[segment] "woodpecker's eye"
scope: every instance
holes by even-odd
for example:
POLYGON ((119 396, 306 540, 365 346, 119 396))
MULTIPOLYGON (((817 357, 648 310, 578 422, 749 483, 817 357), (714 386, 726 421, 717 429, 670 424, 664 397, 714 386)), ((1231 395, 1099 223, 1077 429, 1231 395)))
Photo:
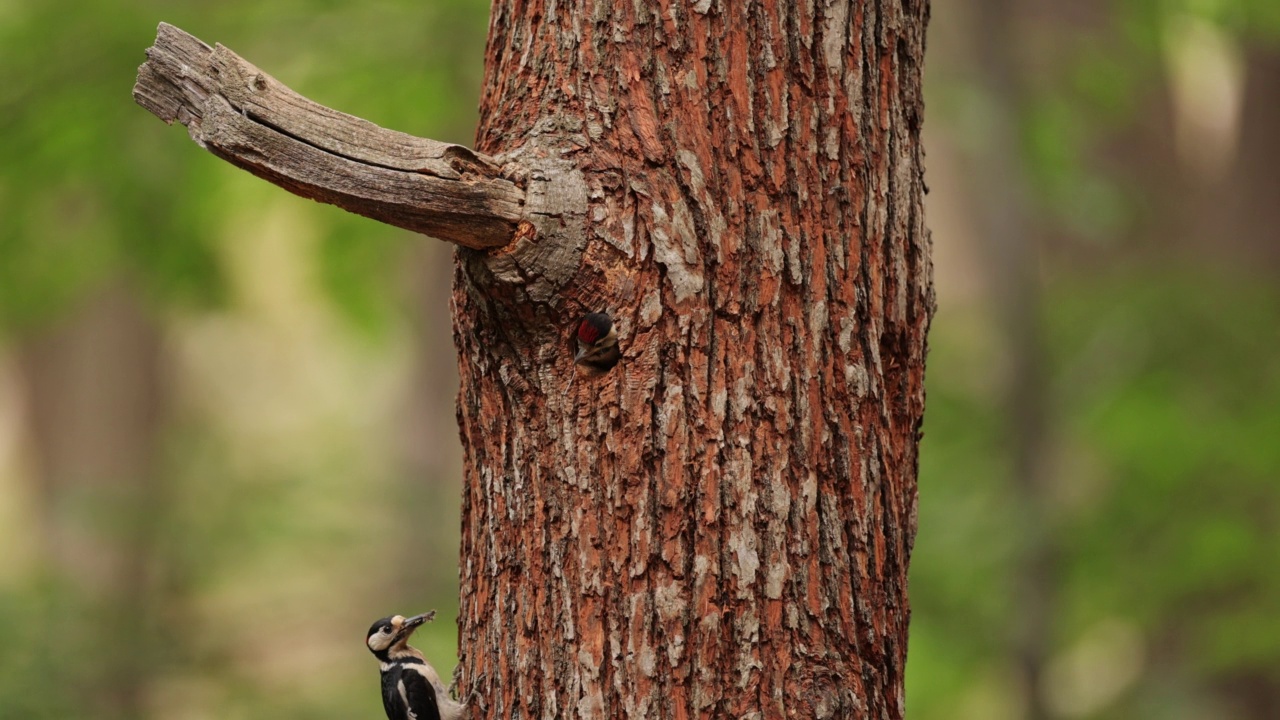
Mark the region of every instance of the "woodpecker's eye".
POLYGON ((385 626, 382 630, 383 635, 384 634, 390 634, 393 632, 393 628, 390 626, 385 626))

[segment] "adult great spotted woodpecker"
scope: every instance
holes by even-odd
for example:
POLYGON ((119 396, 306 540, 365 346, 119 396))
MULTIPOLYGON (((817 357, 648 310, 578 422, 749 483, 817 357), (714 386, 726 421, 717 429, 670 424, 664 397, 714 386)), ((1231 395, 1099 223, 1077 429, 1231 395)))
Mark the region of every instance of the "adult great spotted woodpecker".
POLYGON ((610 316, 604 313, 589 313, 581 321, 576 332, 577 350, 575 357, 575 363, 585 368, 592 374, 598 375, 606 372, 615 366, 621 358, 616 329, 610 316))
POLYGON ((421 652, 407 644, 409 638, 417 627, 433 619, 436 612, 430 612, 408 618, 398 615, 383 618, 373 623, 366 636, 366 645, 380 662, 382 698, 385 711, 389 720, 458 720, 465 717, 466 706, 455 701, 450 697, 438 674, 425 659, 421 652))

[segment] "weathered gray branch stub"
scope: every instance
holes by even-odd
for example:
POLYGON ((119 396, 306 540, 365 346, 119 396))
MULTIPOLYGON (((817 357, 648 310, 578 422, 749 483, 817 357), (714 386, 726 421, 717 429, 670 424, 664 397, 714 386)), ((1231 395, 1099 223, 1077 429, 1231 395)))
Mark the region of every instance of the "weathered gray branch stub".
POLYGON ((503 246, 512 241, 524 213, 525 191, 503 176, 497 161, 467 148, 388 130, 362 119, 324 107, 301 96, 221 45, 214 47, 175 27, 161 22, 133 91, 135 101, 167 123, 182 122, 195 142, 220 157, 298 195, 334 205, 372 219, 475 249, 503 246))

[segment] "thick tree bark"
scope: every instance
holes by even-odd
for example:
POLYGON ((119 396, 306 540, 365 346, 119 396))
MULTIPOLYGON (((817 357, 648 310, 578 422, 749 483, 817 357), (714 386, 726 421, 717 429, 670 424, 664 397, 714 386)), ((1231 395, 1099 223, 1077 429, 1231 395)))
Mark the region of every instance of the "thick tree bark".
POLYGON ((495 0, 477 149, 527 170, 528 214, 538 231, 494 252, 459 249, 454 299, 461 382, 458 414, 467 461, 461 559, 461 693, 476 698, 475 718, 901 718, 908 615, 907 568, 915 527, 917 448, 922 413, 925 335, 933 304, 928 236, 923 223, 920 78, 927 1, 833 0, 824 3, 495 0), (620 331, 623 360, 603 377, 578 375, 572 361, 572 332, 583 313, 610 312, 620 331))

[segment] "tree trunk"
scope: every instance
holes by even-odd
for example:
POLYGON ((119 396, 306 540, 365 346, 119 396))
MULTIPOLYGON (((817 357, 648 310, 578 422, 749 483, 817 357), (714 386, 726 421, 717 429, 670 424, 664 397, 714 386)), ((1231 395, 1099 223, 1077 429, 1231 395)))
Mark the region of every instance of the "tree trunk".
POLYGON ((1046 391, 1046 355, 1040 322, 1042 303, 1039 270, 1044 225, 1029 194, 1026 161, 1016 150, 1029 105, 1026 60, 1019 43, 1020 6, 1013 0, 980 0, 972 9, 971 37, 985 39, 977 45, 977 65, 988 111, 980 153, 972 164, 976 173, 986 179, 976 208, 996 327, 1008 367, 1002 378, 1002 409, 1010 476, 1007 492, 1011 510, 1005 522, 1019 540, 1012 587, 1014 609, 1008 623, 1018 685, 1023 703, 1022 720, 1046 720, 1053 716, 1042 687, 1052 648, 1053 621, 1061 570, 1055 531, 1059 518, 1053 513, 1051 468, 1046 460, 1051 454, 1050 399, 1046 391))
POLYGON ((908 616, 907 569, 915 528, 917 449, 923 406, 925 335, 933 305, 929 245, 922 208, 921 68, 928 3, 922 0, 837 0, 809 3, 494 0, 477 149, 527 171, 514 178, 526 190, 528 218, 513 244, 497 250, 457 250, 454 327, 460 362, 459 423, 467 459, 461 555, 461 691, 485 718, 901 718, 908 616), (622 362, 601 377, 578 374, 573 363, 573 333, 583 313, 610 312, 621 335, 622 362))
MULTIPOLYGON (((29 424, 36 463, 34 477, 41 518, 41 545, 55 576, 103 602, 94 606, 111 657, 94 657, 93 687, 81 689, 93 701, 82 706, 98 718, 141 718, 155 661, 153 618, 158 598, 153 577, 160 550, 156 520, 164 515, 167 493, 156 466, 160 451, 160 436, 169 398, 163 379, 164 355, 159 331, 133 294, 117 286, 95 295, 78 316, 27 343, 20 353, 25 377, 29 424), (75 508, 94 508, 98 524, 71 521, 75 508)), ((100 646, 89 644, 77 648, 81 660, 99 653, 100 646)))

